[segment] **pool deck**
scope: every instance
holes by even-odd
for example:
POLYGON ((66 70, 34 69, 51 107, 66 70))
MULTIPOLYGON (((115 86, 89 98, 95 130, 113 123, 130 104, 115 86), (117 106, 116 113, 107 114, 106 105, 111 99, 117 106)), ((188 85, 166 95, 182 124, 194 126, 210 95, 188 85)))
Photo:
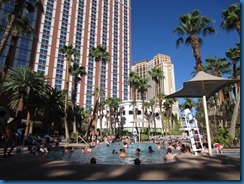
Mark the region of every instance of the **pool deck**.
MULTIPOLYGON (((14 157, 5 158, 0 160, 0 180, 11 181, 64 181, 97 180, 130 181, 137 180, 189 180, 204 181, 227 180, 234 180, 241 181, 241 175, 240 158, 229 157, 224 155, 206 156, 188 156, 180 155, 180 160, 176 162, 164 164, 136 165, 113 165, 91 164, 81 164, 60 160, 56 160, 44 158, 30 154, 25 150, 20 153, 14 153, 14 157)), ((223 151, 236 152, 241 150, 237 148, 235 149, 226 149, 223 151)), ((77 144, 73 146, 85 146, 77 144)), ((1 153, 0 158, 3 157, 1 153)))

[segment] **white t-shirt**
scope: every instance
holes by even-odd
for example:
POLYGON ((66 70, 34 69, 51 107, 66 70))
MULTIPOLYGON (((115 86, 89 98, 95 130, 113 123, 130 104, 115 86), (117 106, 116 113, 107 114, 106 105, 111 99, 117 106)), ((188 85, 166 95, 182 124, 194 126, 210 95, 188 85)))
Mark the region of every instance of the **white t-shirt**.
POLYGON ((190 121, 194 118, 193 117, 191 110, 188 108, 187 108, 183 110, 183 113, 186 118, 190 121))

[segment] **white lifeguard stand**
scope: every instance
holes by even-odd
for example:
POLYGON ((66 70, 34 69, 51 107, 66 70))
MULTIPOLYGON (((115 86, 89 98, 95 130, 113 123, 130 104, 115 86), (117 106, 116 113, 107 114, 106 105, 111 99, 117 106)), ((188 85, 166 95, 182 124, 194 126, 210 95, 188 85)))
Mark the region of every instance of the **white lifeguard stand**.
POLYGON ((194 118, 191 120, 189 120, 186 116, 182 115, 180 118, 180 121, 181 125, 180 130, 186 132, 189 137, 191 142, 192 148, 193 153, 196 155, 198 154, 198 152, 202 150, 203 146, 200 133, 199 130, 197 122, 198 121, 194 118))

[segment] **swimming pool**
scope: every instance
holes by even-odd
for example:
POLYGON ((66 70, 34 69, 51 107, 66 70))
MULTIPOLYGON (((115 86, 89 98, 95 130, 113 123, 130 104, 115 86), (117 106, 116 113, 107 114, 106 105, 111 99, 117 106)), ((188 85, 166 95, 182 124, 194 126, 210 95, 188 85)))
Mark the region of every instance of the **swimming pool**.
POLYGON ((240 152, 223 152, 222 154, 218 154, 214 153, 216 155, 225 155, 231 157, 240 158, 240 152))
POLYGON ((109 145, 108 147, 107 144, 101 144, 97 147, 96 148, 92 148, 92 152, 85 154, 83 154, 81 148, 75 148, 75 151, 73 152, 70 151, 66 154, 63 153, 63 149, 61 148, 57 150, 48 152, 45 156, 46 157, 53 158, 59 160, 65 160, 73 162, 81 163, 85 163, 86 164, 90 163, 90 159, 93 157, 96 158, 97 164, 106 164, 127 165, 134 165, 134 159, 138 158, 141 160, 141 164, 160 164, 164 163, 164 162, 163 158, 167 150, 163 149, 157 149, 155 144, 154 143, 146 142, 140 143, 142 142, 137 142, 133 144, 129 144, 128 148, 124 148, 126 149, 127 158, 122 158, 120 157, 116 154, 112 154, 112 150, 116 150, 118 153, 120 148, 123 148, 123 144, 120 142, 115 142, 109 145), (142 149, 141 150, 140 155, 135 155, 135 152, 136 148, 142 149), (153 153, 149 153, 148 148, 151 145, 154 151, 153 153))

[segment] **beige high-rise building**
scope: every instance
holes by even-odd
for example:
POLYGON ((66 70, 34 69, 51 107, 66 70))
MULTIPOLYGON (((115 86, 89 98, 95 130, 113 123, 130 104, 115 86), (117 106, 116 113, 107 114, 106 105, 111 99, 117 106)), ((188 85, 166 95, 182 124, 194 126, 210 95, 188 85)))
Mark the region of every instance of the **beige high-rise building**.
MULTIPOLYGON (((155 97, 155 86, 154 82, 151 78, 151 77, 148 73, 153 67, 157 67, 162 69, 164 76, 160 83, 160 92, 161 92, 166 95, 172 94, 176 91, 175 86, 174 64, 171 61, 171 57, 163 54, 157 54, 157 55, 152 58, 154 59, 149 60, 145 60, 138 62, 133 66, 132 67, 132 71, 133 71, 137 72, 140 77, 145 78, 149 78, 149 83, 151 87, 148 90, 145 100, 149 100, 155 97)), ((178 102, 176 102, 173 106, 173 113, 177 113, 177 115, 179 115, 178 108, 178 102)), ((137 99, 141 99, 139 94, 137 94, 137 99)))

